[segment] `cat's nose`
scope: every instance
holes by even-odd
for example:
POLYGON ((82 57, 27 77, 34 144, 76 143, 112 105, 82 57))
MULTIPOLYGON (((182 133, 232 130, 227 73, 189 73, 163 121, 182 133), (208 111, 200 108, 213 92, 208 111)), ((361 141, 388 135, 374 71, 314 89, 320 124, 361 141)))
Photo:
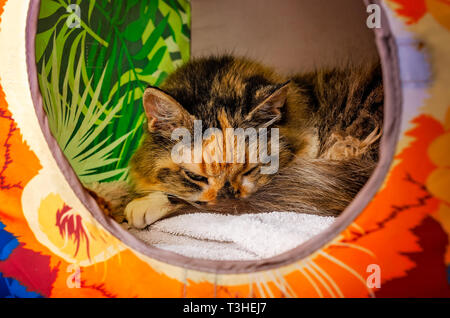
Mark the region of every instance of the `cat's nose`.
POLYGON ((235 198, 237 194, 236 193, 236 192, 229 182, 227 181, 224 185, 219 191, 217 196, 220 198, 225 199, 235 198))

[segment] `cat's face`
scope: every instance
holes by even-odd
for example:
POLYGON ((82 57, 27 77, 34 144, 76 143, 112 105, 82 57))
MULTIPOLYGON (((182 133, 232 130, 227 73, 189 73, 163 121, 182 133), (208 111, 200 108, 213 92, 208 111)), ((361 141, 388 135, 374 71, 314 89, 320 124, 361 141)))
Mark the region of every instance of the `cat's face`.
POLYGON ((246 198, 259 188, 270 180, 270 176, 264 175, 260 173, 258 165, 232 164, 192 164, 179 164, 169 171, 173 179, 178 179, 176 186, 166 190, 167 193, 172 193, 184 199, 194 202, 204 202, 213 204, 219 200, 246 198))
MULTIPOLYGON (((197 100, 197 105, 191 105, 187 108, 170 94, 157 88, 148 88, 144 94, 143 103, 148 122, 147 126, 148 134, 132 160, 131 175, 138 191, 161 191, 170 195, 192 202, 213 204, 221 200, 246 198, 271 180, 280 165, 285 163, 291 155, 278 131, 276 124, 282 117, 282 111, 286 101, 289 84, 260 85, 250 92, 243 90, 242 95, 254 94, 251 99, 246 96, 249 105, 238 105, 237 101, 227 97, 235 95, 237 91, 219 87, 214 94, 214 85, 205 100, 197 100)), ((233 85, 240 86, 235 77, 233 85)))

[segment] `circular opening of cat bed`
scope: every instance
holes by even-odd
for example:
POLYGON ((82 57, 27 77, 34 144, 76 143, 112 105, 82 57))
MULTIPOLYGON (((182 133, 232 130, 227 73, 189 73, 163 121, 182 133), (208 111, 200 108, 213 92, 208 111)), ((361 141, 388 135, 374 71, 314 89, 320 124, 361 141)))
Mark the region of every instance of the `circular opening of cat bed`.
MULTIPOLYGON (((384 95, 385 100, 383 133, 381 144, 379 162, 371 177, 352 202, 331 226, 311 239, 288 251, 272 257, 254 261, 219 261, 188 257, 162 249, 147 245, 133 236, 104 214, 97 204, 90 196, 82 185, 51 132, 47 115, 44 109, 42 97, 38 82, 37 54, 44 53, 40 52, 36 53, 35 42, 39 27, 38 23, 40 2, 31 2, 27 24, 27 64, 33 100, 38 118, 49 147, 63 174, 80 200, 101 225, 127 245, 140 253, 163 262, 190 269, 218 273, 241 273, 258 271, 278 267, 292 263, 309 255, 329 242, 348 226, 361 212, 375 194, 381 185, 386 175, 394 154, 398 133, 401 110, 401 97, 399 90, 398 63, 396 53, 396 47, 389 29, 388 22, 382 13, 382 28, 375 29, 376 42, 383 69, 384 95)), ((93 64, 93 68, 98 67, 93 64)))

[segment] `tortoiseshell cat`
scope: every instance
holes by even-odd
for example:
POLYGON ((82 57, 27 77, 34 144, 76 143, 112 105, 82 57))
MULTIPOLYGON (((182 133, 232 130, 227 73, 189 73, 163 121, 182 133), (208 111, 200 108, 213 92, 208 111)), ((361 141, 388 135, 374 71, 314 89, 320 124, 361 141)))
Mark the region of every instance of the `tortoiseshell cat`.
MULTIPOLYGON (((147 119, 144 139, 130 162, 130 176, 132 184, 132 199, 125 208, 125 217, 132 226, 141 228, 175 212, 190 209, 231 213, 283 210, 326 215, 338 215, 353 198, 369 177, 377 162, 383 115, 383 91, 380 65, 376 63, 369 67, 346 67, 341 69, 323 70, 286 78, 254 61, 230 56, 220 56, 194 60, 181 67, 167 78, 160 88, 147 88, 142 99, 147 119), (224 131, 228 128, 279 128, 279 171, 273 174, 261 174, 262 163, 222 163, 218 162, 176 163, 171 156, 171 150, 176 142, 170 138, 174 128, 184 127, 193 133, 194 120, 201 120, 203 132, 208 128, 214 127, 224 131)), ((218 154, 208 152, 207 141, 203 141, 205 156, 214 157, 218 154)), ((267 134, 269 144, 273 134, 267 134)))

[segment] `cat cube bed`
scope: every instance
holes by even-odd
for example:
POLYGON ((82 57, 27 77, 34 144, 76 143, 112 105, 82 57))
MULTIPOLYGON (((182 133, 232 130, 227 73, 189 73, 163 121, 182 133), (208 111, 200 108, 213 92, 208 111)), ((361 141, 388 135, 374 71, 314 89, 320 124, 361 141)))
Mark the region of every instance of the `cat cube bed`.
MULTIPOLYGON (((194 34, 190 43, 190 27, 194 31, 197 4, 184 1, 118 1, 113 8, 107 1, 89 1, 66 7, 61 1, 0 0, 0 168, 0 296, 39 297, 365 297, 450 296, 448 273, 450 262, 450 197, 448 192, 450 176, 450 96, 448 92, 450 36, 450 5, 438 0, 408 2, 398 0, 374 1, 381 9, 381 28, 374 30, 378 52, 382 61, 385 91, 385 118, 380 161, 372 177, 344 212, 313 237, 276 254, 263 250, 256 261, 247 255, 244 260, 205 259, 177 253, 177 248, 148 245, 103 213, 81 183, 126 179, 126 163, 140 138, 138 128, 143 120, 140 102, 143 87, 148 84, 157 85, 174 69, 190 57, 190 46, 196 47, 194 34)), ((223 223, 218 216, 185 215, 184 219, 168 218, 154 225, 161 235, 187 222, 223 223)), ((258 215, 243 216, 226 222, 245 225, 258 215)), ((206 237, 199 231, 193 236, 188 227, 182 227, 186 240, 206 237)), ((245 7, 229 6, 228 18, 238 10, 245 14, 245 7)), ((229 231, 213 238, 232 242, 229 231)), ((272 10, 285 8, 272 2, 272 10)), ((328 6, 314 9, 325 14, 328 6)), ((233 253, 240 247, 234 240, 233 253)), ((288 32, 281 25, 278 32, 288 32)), ((263 7, 253 7, 257 13, 263 7)))

